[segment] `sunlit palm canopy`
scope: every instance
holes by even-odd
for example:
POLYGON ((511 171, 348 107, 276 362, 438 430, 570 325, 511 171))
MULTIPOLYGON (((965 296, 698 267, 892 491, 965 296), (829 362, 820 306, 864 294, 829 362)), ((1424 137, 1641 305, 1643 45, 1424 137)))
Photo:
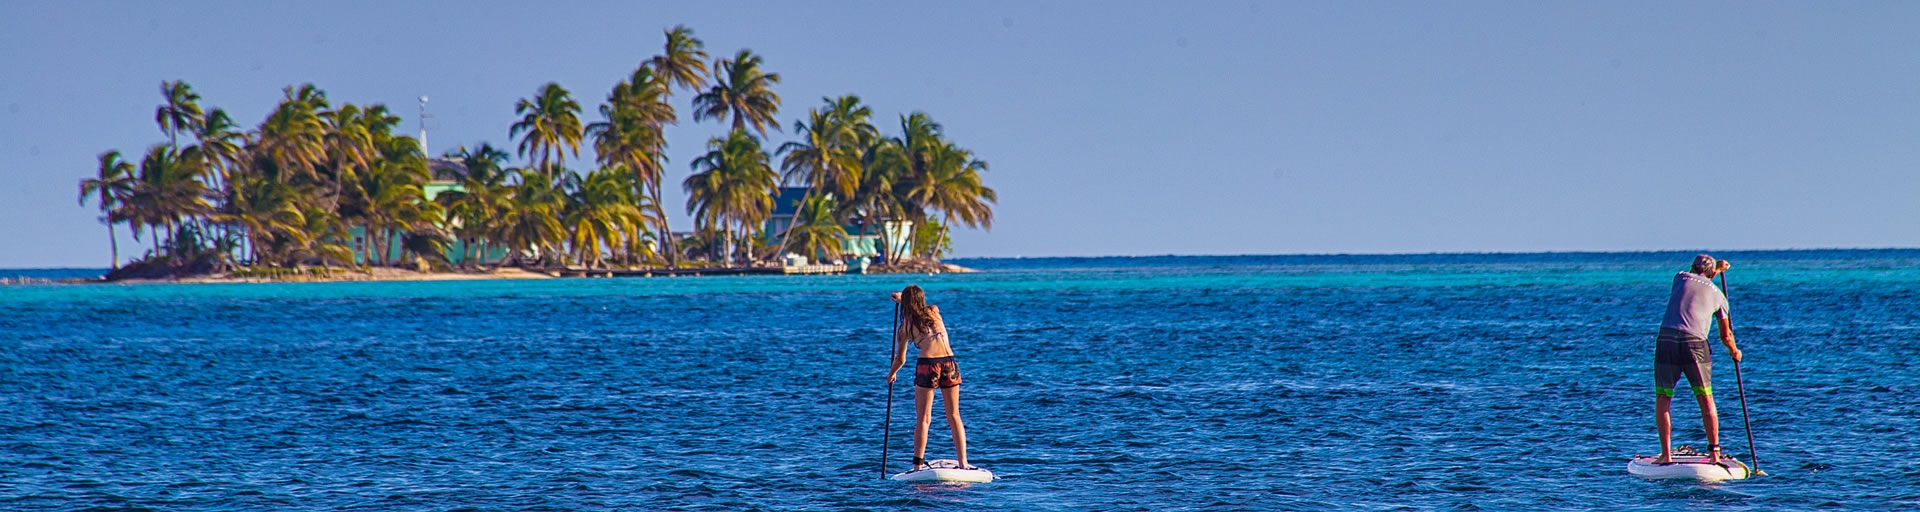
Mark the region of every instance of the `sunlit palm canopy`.
POLYGON ((511 126, 509 136, 521 138, 518 151, 522 157, 538 157, 539 168, 549 168, 551 163, 564 167, 565 149, 577 156, 583 130, 579 115, 581 108, 568 91, 556 83, 548 83, 539 90, 533 98, 520 100, 516 107, 516 113, 523 117, 511 126))
MULTIPOLYGON (((252 152, 273 164, 274 168, 281 173, 318 178, 317 168, 324 161, 328 128, 319 113, 328 107, 324 94, 308 83, 299 88, 289 87, 284 89, 285 97, 269 115, 259 128, 252 152)), ((285 179, 292 176, 281 176, 285 179)))
POLYGON ((663 53, 650 58, 648 63, 656 73, 655 78, 665 85, 696 91, 706 87, 706 77, 709 72, 706 62, 709 56, 704 50, 704 43, 693 35, 693 30, 683 25, 678 25, 665 31, 666 41, 663 48, 663 53))
POLYGON ((779 112, 781 99, 772 89, 773 85, 779 83, 781 78, 778 73, 764 73, 761 67, 763 58, 743 48, 732 59, 719 59, 714 62, 715 83, 705 92, 696 97, 693 104, 695 120, 712 119, 731 119, 734 131, 750 126, 764 138, 767 125, 772 125, 776 131, 781 129, 774 116, 779 112))
POLYGON ((769 156, 762 150, 758 140, 744 130, 735 130, 725 139, 714 138, 709 141, 709 152, 692 162, 694 172, 682 184, 689 196, 688 210, 704 227, 736 225, 747 231, 770 215, 773 204, 772 193, 777 186, 778 176, 769 165, 769 156))
POLYGON ((197 93, 193 92, 191 86, 183 81, 162 81, 161 92, 165 102, 156 108, 155 119, 160 128, 169 138, 169 144, 177 150, 177 134, 181 131, 195 131, 205 116, 197 102, 202 98, 197 93))

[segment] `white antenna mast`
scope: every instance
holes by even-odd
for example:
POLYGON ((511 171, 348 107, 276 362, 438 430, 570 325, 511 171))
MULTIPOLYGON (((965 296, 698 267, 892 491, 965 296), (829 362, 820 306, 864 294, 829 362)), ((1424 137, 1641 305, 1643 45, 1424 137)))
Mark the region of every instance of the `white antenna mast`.
POLYGON ((429 159, 434 158, 428 148, 427 131, 425 121, 431 115, 427 114, 426 108, 429 98, 423 95, 419 97, 420 111, 420 116, 419 123, 420 127, 419 140, 420 147, 424 156, 429 159))

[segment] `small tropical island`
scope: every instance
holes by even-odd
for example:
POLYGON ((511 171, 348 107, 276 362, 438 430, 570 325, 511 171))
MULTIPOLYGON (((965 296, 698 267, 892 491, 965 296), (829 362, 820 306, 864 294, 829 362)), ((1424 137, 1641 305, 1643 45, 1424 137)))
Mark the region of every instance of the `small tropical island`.
POLYGON ((991 230, 997 194, 981 180, 989 165, 945 136, 942 126, 922 111, 899 115, 898 132, 884 133, 856 94, 825 99, 791 124, 793 140, 769 148, 768 129, 780 132, 780 74, 765 71, 762 57, 747 49, 712 60, 689 27, 668 28, 662 53, 644 59, 609 91, 594 122, 582 120, 582 104, 558 83, 547 83, 513 105, 519 120, 507 128, 514 152, 483 142, 430 157, 421 138, 396 133, 403 121, 385 105, 335 102, 313 83, 286 87, 283 99, 254 129, 242 129, 223 109, 207 107, 185 81, 163 81, 154 120, 166 138, 136 157, 112 149, 98 156, 98 175, 80 182, 80 204, 97 206, 111 238, 122 225, 154 247, 122 266, 116 239, 107 281, 152 280, 195 282, 469 279, 729 273, 912 272, 965 271, 938 260, 951 250, 950 231, 955 226, 991 230), (665 130, 683 118, 670 99, 692 93, 690 119, 728 126, 725 135, 711 137, 682 182, 693 231, 673 233, 661 192, 667 169, 665 130), (589 145, 593 159, 581 160, 581 145, 589 145))

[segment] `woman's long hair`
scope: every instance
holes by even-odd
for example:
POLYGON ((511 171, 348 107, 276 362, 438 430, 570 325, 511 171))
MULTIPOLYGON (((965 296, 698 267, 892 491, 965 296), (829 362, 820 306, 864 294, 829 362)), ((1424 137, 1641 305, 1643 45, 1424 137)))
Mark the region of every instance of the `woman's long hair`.
POLYGON ((909 285, 902 290, 900 303, 910 326, 925 331, 933 330, 933 319, 930 309, 926 304, 924 290, 916 285, 909 285))

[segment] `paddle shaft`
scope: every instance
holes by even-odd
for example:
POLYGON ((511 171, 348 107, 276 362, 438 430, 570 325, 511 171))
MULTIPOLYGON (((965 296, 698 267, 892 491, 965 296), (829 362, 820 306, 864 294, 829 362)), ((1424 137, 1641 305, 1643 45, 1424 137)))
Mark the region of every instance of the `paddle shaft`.
MULTIPOLYGON (((890 434, 891 406, 893 402, 893 382, 890 377, 888 384, 887 391, 886 411, 883 422, 883 448, 880 463, 880 476, 883 480, 887 478, 886 463, 889 448, 890 434)), ((900 306, 896 303, 893 312, 893 327, 889 334, 889 343, 892 348, 892 356, 887 363, 890 369, 894 360, 899 357, 898 351, 899 347, 897 339, 900 310, 900 306)))
MULTIPOLYGON (((1765 474, 1759 470, 1759 462, 1751 428, 1749 415, 1744 392, 1743 378, 1739 360, 1734 360, 1736 372, 1736 383, 1741 405, 1743 420, 1743 426, 1749 445, 1749 454, 1755 474, 1765 474)), ((1731 295, 1727 285, 1725 272, 1720 275, 1723 294, 1731 295)), ((1731 326, 1728 331, 1731 332, 1731 326)))

